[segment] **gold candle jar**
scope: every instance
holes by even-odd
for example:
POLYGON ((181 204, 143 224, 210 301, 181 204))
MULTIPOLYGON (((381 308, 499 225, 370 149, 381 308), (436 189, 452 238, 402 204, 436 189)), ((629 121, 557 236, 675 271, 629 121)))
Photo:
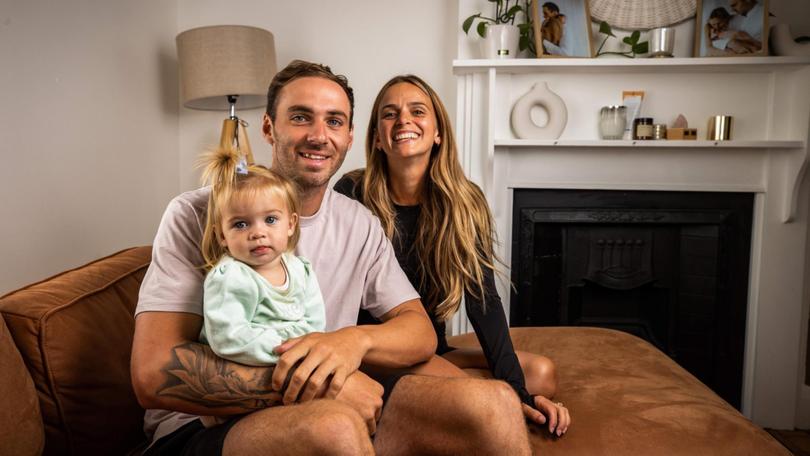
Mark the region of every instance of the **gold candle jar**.
POLYGON ((653 124, 653 140, 663 140, 667 139, 667 128, 665 124, 653 124))
POLYGON ((724 115, 718 115, 709 117, 707 133, 707 140, 719 141, 731 139, 732 120, 732 116, 724 115))

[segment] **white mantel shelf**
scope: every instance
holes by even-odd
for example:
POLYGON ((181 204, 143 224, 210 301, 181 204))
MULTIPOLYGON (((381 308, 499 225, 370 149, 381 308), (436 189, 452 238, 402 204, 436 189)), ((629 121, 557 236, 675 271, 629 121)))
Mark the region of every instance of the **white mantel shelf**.
POLYGON ((597 148, 711 148, 746 149, 786 149, 803 148, 805 144, 801 141, 773 140, 756 141, 748 140, 714 141, 702 140, 584 140, 568 139, 548 140, 514 139, 494 139, 494 147, 519 147, 534 148, 565 147, 576 148, 580 147, 597 148))
POLYGON ((559 58, 527 59, 458 59, 453 61, 454 74, 459 75, 482 72, 494 68, 497 72, 513 74, 547 72, 631 72, 659 72, 663 73, 682 72, 733 72, 766 73, 778 68, 784 69, 792 67, 800 68, 805 65, 810 65, 810 57, 709 57, 705 58, 664 58, 660 59, 640 58, 559 58))

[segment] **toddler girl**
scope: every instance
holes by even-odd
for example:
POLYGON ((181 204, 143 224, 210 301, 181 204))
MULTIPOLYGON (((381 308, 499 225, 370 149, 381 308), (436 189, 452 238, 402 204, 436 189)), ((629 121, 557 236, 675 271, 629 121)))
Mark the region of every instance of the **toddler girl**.
POLYGON ((325 325, 324 302, 310 261, 292 254, 300 235, 298 223, 299 202, 294 184, 286 178, 263 166, 239 164, 240 158, 235 150, 220 149, 204 157, 203 181, 211 185, 206 224, 201 248, 208 272, 204 284, 204 326, 199 337, 220 357, 247 365, 260 366, 275 364, 279 359, 274 349, 288 339, 323 330, 325 325))

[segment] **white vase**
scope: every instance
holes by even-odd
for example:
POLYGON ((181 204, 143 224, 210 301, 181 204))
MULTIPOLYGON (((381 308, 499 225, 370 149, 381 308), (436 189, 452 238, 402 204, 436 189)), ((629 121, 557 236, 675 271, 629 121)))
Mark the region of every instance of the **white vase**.
POLYGON ((519 44, 520 32, 517 26, 505 24, 500 24, 496 25, 489 25, 486 29, 486 36, 482 41, 482 52, 485 59, 491 59, 516 58, 519 51, 519 44))
POLYGON ((793 38, 790 31, 790 26, 787 24, 776 24, 771 28, 769 37, 772 49, 775 54, 779 56, 810 56, 810 43, 797 43, 793 38))
POLYGON ((550 90, 546 82, 539 82, 534 85, 530 91, 517 100, 511 112, 511 126, 517 137, 521 139, 559 139, 567 123, 567 108, 562 98, 550 90), (541 107, 547 112, 548 122, 542 126, 537 125, 531 118, 531 110, 535 107, 541 107))

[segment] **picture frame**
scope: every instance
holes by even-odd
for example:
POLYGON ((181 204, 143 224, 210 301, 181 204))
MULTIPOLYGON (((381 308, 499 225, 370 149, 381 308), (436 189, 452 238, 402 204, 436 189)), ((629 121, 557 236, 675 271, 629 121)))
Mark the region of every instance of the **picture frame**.
POLYGON ((531 10, 535 45, 538 58, 585 58, 593 56, 593 48, 590 13, 588 4, 588 0, 555 0, 551 1, 539 0, 532 0, 531 10))
POLYGON ((763 56, 768 54, 768 0, 697 0, 694 51, 694 57, 730 57, 763 56))

